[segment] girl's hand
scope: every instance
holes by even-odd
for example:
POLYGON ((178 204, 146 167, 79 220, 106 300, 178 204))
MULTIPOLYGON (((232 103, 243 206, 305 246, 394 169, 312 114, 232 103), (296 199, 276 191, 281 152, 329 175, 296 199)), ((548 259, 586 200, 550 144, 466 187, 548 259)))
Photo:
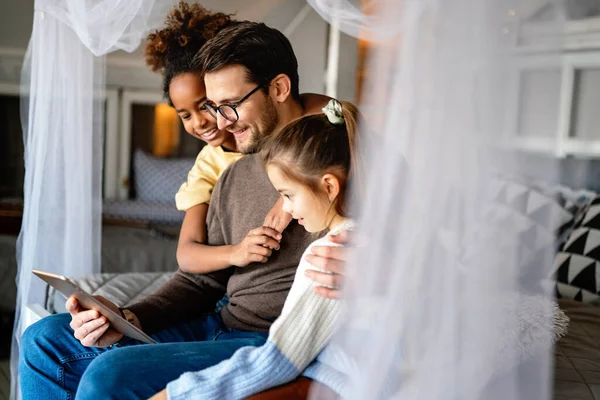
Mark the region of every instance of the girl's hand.
POLYGON ((277 202, 269 212, 264 221, 263 226, 271 228, 281 233, 288 226, 292 219, 292 215, 284 211, 283 210, 283 197, 279 197, 279 199, 277 202))
POLYGON ((232 252, 230 256, 230 265, 234 265, 240 267, 244 267, 251 263, 256 262, 265 263, 271 255, 273 250, 279 250, 280 246, 281 234, 272 228, 264 227, 260 227, 250 231, 240 244, 232 246, 232 252))
POLYGON ((147 400, 168 400, 167 394, 167 390, 165 389, 153 396, 149 399, 147 400))

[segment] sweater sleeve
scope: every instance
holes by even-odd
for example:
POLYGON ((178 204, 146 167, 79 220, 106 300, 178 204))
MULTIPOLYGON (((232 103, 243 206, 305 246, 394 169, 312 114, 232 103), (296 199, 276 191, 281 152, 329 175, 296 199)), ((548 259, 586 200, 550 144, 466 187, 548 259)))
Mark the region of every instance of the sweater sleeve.
POLYGON ((162 286, 155 292, 136 303, 128 307, 139 319, 145 333, 150 334, 173 325, 199 317, 204 313, 214 311, 217 301, 221 299, 225 292, 228 279, 232 272, 232 268, 209 274, 189 274, 179 270, 162 286))
POLYGON ((167 389, 169 400, 175 400, 192 398, 213 399, 240 399, 293 380, 314 360, 331 338, 341 307, 341 301, 328 299, 316 295, 313 289, 314 285, 304 275, 304 270, 309 267, 303 257, 281 315, 272 325, 266 343, 260 347, 245 347, 238 350, 231 358, 205 370, 186 373, 176 380, 169 383, 167 389))

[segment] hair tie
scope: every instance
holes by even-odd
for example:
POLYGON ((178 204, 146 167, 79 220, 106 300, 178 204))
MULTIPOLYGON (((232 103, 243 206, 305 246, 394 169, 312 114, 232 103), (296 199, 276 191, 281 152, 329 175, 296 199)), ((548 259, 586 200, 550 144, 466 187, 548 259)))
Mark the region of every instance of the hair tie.
POLYGON ((330 123, 336 125, 344 123, 344 119, 342 111, 342 106, 340 102, 332 98, 328 103, 322 110, 326 116, 330 123))

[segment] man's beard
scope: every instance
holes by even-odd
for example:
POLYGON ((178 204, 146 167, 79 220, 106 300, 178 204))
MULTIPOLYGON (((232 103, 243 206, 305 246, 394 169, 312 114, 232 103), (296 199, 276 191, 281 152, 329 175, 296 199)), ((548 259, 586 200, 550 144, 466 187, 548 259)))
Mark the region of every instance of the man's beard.
POLYGON ((272 134, 279 122, 279 116, 271 98, 266 96, 265 106, 262 112, 259 120, 260 122, 256 132, 249 127, 251 131, 249 136, 245 144, 237 143, 238 151, 243 154, 252 154, 260 151, 266 138, 267 138, 272 134))

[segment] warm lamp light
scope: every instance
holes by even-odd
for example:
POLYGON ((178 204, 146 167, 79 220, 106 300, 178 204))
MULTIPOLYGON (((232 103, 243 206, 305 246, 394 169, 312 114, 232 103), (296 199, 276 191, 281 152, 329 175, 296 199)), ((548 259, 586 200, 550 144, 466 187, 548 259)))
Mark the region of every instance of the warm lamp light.
POLYGON ((179 144, 180 132, 179 118, 175 110, 167 104, 163 103, 155 105, 154 115, 153 136, 153 154, 158 157, 167 157, 172 155, 179 144))

